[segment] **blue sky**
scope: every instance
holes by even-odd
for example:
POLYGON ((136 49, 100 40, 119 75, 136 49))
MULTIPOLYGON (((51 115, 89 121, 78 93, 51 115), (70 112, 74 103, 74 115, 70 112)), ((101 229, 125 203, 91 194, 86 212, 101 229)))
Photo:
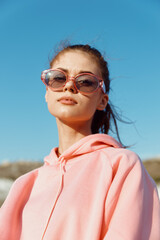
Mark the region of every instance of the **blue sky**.
POLYGON ((134 124, 120 124, 120 134, 123 142, 127 145, 133 145, 131 149, 139 154, 142 159, 160 155, 160 74, 160 4, 159 0, 112 0, 86 1, 82 0, 78 2, 74 1, 29 0, 25 1, 15 0, 14 2, 10 0, 0 1, 0 30, 1 34, 0 43, 0 66, 1 72, 0 105, 1 112, 0 123, 0 161, 9 160, 13 161, 17 159, 30 159, 34 160, 41 159, 50 152, 50 149, 58 145, 58 137, 55 120, 49 113, 44 98, 45 92, 45 88, 41 82, 40 77, 41 71, 49 67, 48 57, 51 57, 54 52, 54 47, 58 45, 61 40, 68 39, 73 43, 88 43, 96 47, 105 54, 109 64, 110 74, 112 81, 112 90, 110 94, 110 99, 112 103, 120 109, 120 113, 134 122, 134 124))

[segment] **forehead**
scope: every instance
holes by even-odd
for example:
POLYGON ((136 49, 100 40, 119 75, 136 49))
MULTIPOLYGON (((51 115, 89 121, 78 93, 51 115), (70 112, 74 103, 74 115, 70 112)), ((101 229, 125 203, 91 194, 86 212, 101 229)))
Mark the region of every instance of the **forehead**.
POLYGON ((100 70, 96 61, 90 54, 83 52, 79 50, 73 50, 75 51, 70 50, 69 51, 60 53, 53 63, 52 68, 63 68, 65 69, 72 74, 77 74, 81 71, 88 71, 100 76, 100 70))

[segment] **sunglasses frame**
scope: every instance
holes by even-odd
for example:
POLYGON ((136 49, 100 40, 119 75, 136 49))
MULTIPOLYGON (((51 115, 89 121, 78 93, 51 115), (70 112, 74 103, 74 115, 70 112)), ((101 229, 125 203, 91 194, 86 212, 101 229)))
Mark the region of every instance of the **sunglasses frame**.
POLYGON ((71 77, 66 74, 67 73, 60 69, 49 69, 42 71, 41 75, 41 79, 44 84, 52 90, 54 91, 61 90, 62 90, 68 81, 73 81, 74 86, 77 91, 81 93, 88 94, 94 93, 95 92, 100 88, 101 88, 104 94, 103 83, 104 83, 103 79, 91 73, 81 73, 75 76, 76 77, 71 77), (76 79, 81 76, 84 76, 82 75, 87 75, 95 77, 98 81, 98 85, 96 89, 94 91, 90 92, 84 92, 78 89, 75 83, 76 79), (51 71, 57 71, 62 73, 66 76, 66 80, 64 85, 61 87, 57 88, 53 88, 47 85, 45 81, 45 77, 48 72, 50 72, 51 71))

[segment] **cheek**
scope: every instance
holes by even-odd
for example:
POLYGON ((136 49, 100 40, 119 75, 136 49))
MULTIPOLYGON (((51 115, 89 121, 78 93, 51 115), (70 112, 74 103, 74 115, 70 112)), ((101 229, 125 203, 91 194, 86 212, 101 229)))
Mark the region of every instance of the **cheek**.
POLYGON ((53 114, 55 110, 56 106, 55 102, 56 104, 56 101, 55 96, 49 89, 46 93, 45 97, 47 104, 49 112, 53 115, 53 114))
POLYGON ((95 92, 95 93, 88 95, 86 101, 86 105, 87 111, 89 111, 93 112, 94 110, 94 113, 99 105, 101 97, 99 93, 100 92, 95 92))
POLYGON ((83 114, 86 114, 84 115, 91 118, 94 114, 97 108, 98 104, 98 100, 97 96, 93 95, 94 96, 89 96, 89 97, 86 101, 82 101, 80 105, 80 109, 79 109, 82 114, 83 111, 83 114))

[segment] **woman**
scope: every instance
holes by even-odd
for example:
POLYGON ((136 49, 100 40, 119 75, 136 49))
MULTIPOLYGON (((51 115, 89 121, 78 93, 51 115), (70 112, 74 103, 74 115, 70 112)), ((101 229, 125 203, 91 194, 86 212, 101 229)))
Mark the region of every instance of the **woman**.
POLYGON ((116 119, 108 102, 108 96, 110 84, 108 68, 106 62, 98 50, 87 45, 74 45, 72 46, 67 46, 54 57, 50 64, 50 69, 43 71, 41 77, 43 82, 46 86, 46 93, 45 98, 48 105, 49 112, 56 118, 59 136, 59 147, 52 149, 50 154, 44 160, 45 164, 40 168, 33 171, 19 178, 14 184, 0 212, 0 240, 39 240, 43 239, 50 240, 160 240, 160 209, 158 197, 155 184, 146 171, 136 154, 123 148, 121 144, 111 137, 107 135, 110 125, 112 119, 114 123, 118 134, 116 119), (98 133, 100 130, 103 134, 98 133))

